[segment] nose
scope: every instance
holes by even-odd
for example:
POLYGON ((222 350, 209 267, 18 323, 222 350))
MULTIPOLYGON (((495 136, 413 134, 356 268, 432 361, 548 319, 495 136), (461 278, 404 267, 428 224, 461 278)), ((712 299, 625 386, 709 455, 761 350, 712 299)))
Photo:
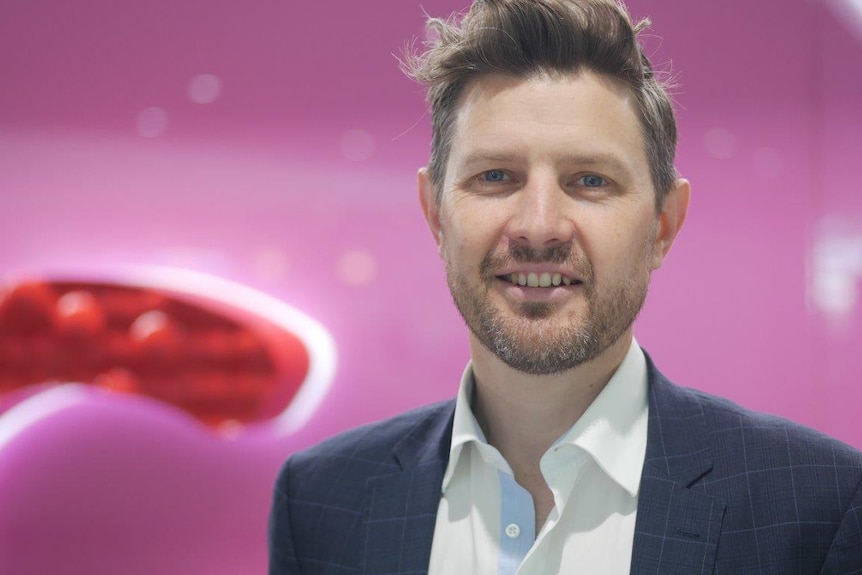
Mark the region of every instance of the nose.
POLYGON ((570 212, 570 198, 556 181, 546 180, 534 180, 523 187, 515 194, 513 210, 507 226, 507 234, 511 241, 538 249, 546 248, 572 241, 575 231, 575 225, 570 212))

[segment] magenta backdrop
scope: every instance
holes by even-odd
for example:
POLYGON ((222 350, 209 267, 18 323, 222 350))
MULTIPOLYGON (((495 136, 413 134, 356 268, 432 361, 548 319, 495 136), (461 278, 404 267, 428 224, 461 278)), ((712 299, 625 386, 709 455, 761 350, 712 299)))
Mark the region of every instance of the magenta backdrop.
MULTIPOLYGON (((183 415, 143 400, 55 396, 43 416, 13 434, 0 425, 0 573, 245 574, 265 571, 265 520, 273 478, 288 453, 340 430, 452 395, 467 356, 465 331, 449 299, 439 259, 416 202, 415 171, 427 158, 429 131, 421 90, 399 74, 395 57, 411 36, 422 38, 422 7, 411 1, 346 2, 151 0, 0 1, 0 275, 105 270, 136 263, 189 269, 237 281, 277 297, 321 322, 334 337, 338 360, 330 391, 308 424, 293 435, 252 434, 229 441, 210 437, 183 415)), ((862 200, 857 172, 862 162, 862 21, 851 18, 852 0, 814 1, 632 2, 631 10, 656 22, 647 44, 657 63, 673 64, 681 135, 678 167, 694 184, 690 218, 666 266, 657 273, 636 334, 664 372, 679 383, 729 397, 749 407, 785 415, 862 448, 860 366, 862 339, 862 200)), ((442 16, 465 5, 453 0, 422 0, 426 12, 442 16)))

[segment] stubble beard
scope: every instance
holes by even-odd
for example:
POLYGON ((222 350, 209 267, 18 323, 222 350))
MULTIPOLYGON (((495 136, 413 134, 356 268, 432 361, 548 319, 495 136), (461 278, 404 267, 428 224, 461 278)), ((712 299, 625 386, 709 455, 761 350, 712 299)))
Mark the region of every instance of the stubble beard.
POLYGON ((455 271, 446 257, 446 275, 453 299, 468 327, 482 345, 513 369, 532 375, 546 375, 560 373, 594 360, 615 343, 630 328, 643 306, 648 289, 650 271, 645 264, 648 246, 645 242, 639 261, 644 265, 625 281, 614 285, 597 288, 591 262, 576 253, 569 242, 540 252, 525 246, 513 246, 506 255, 487 254, 480 266, 480 285, 472 285, 455 271), (571 269, 577 270, 586 303, 586 310, 582 317, 561 317, 558 313, 559 304, 544 302, 525 302, 518 304, 509 312, 501 309, 488 297, 496 279, 494 272, 514 263, 541 263, 564 264, 571 269))

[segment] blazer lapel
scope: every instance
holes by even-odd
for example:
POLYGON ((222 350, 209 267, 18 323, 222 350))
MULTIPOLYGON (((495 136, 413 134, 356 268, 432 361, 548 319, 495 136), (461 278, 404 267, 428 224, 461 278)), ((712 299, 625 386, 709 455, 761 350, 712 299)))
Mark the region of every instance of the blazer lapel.
POLYGON ((374 575, 405 573, 427 573, 443 477, 448 460, 454 410, 454 400, 417 426, 395 446, 394 456, 401 469, 396 473, 369 478, 366 489, 365 512, 365 531, 363 539, 363 575, 374 575))
POLYGON ((647 573, 712 573, 726 503, 702 492, 697 485, 712 469, 708 424, 694 392, 675 386, 662 376, 647 356, 650 390, 647 452, 641 482, 632 558, 631 574, 636 575, 647 573))
MULTIPOLYGON (((631 571, 633 575, 661 573, 712 573, 725 507, 724 501, 701 493, 698 484, 712 469, 708 424, 694 392, 675 386, 661 375, 647 355, 650 391, 647 452, 641 482, 633 547, 631 571)), ((400 471, 370 478, 366 486, 362 543, 362 571, 363 575, 427 574, 443 476, 448 460, 454 410, 454 400, 435 410, 398 443, 392 453, 400 471)))

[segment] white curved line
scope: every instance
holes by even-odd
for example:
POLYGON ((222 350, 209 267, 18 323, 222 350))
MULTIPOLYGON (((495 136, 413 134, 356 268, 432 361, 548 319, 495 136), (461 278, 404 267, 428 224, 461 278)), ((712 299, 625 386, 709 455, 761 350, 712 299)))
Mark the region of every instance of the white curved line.
POLYGON ((330 334, 322 325, 305 314, 274 297, 244 285, 203 273, 188 270, 147 266, 130 268, 121 276, 121 281, 130 281, 135 285, 166 289, 172 291, 211 299, 251 313, 255 316, 271 322, 299 337, 307 348, 309 355, 309 372, 286 410, 271 422, 279 434, 289 434, 303 426, 309 419, 328 391, 334 378, 337 359, 334 340, 330 334))
POLYGON ((28 428, 45 418, 86 401, 87 391, 77 384, 68 384, 47 390, 27 398, 0 414, 0 452, 4 449, 13 439, 28 428))

